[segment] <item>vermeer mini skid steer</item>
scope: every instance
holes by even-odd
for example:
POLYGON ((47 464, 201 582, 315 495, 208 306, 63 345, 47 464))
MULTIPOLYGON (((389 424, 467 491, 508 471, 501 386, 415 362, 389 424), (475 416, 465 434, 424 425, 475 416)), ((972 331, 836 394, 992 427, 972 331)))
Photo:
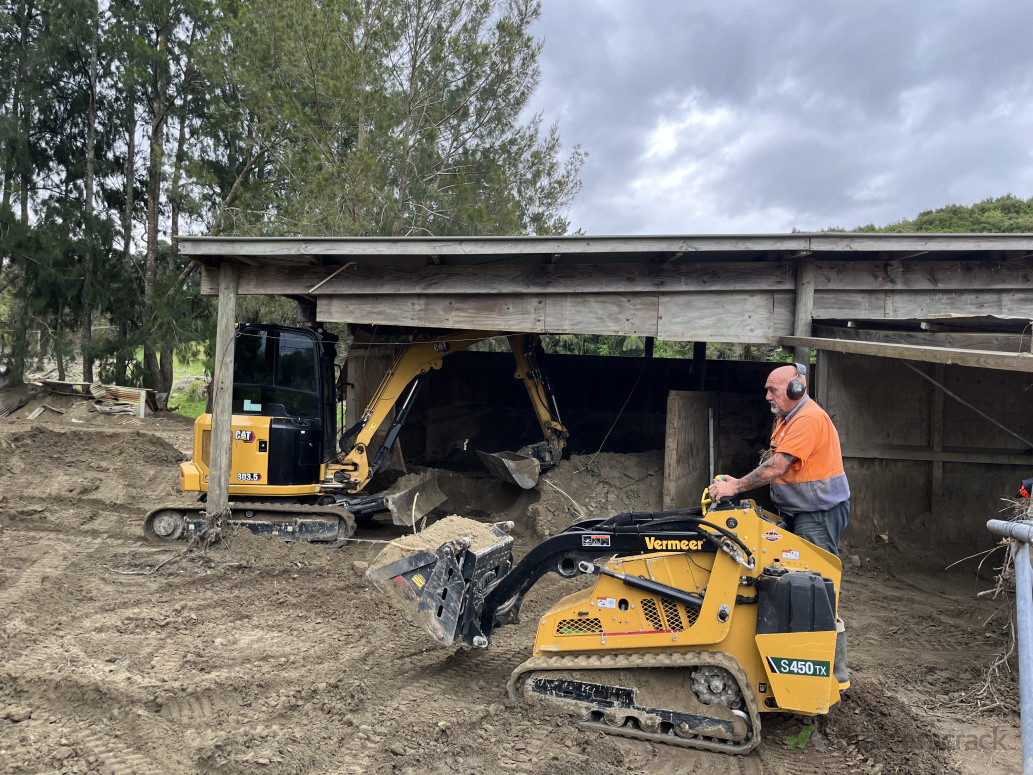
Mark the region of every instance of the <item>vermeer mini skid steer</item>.
POLYGON ((841 576, 840 559, 785 530, 750 500, 703 509, 622 514, 605 519, 586 519, 539 544, 514 566, 509 522, 489 526, 452 516, 417 536, 407 536, 383 550, 368 576, 440 644, 447 646, 460 639, 477 648, 488 648, 498 627, 517 622, 523 596, 545 573, 594 576, 594 586, 564 597, 539 618, 532 656, 512 672, 508 693, 557 705, 604 732, 690 747, 744 755, 759 743, 761 714, 774 711, 825 714, 847 686, 833 678, 837 607, 841 576))

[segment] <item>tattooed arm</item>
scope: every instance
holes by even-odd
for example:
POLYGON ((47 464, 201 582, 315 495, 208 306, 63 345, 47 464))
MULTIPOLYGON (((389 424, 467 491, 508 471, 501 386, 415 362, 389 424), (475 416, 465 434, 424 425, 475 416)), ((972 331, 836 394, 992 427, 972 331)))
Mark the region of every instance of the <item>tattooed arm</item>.
POLYGON ((751 490, 769 483, 786 472, 797 459, 793 456, 783 453, 775 452, 769 459, 762 463, 754 470, 739 479, 730 478, 712 483, 709 488, 711 498, 717 500, 751 490))

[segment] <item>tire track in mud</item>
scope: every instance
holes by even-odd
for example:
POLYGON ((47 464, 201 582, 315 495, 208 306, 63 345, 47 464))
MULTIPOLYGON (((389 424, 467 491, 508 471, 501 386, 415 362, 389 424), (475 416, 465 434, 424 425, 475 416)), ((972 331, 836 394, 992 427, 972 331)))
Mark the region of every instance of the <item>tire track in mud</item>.
POLYGON ((157 764, 144 754, 135 750, 104 733, 84 723, 58 716, 45 714, 34 714, 34 718, 48 724, 56 736, 67 740, 70 747, 74 748, 78 747, 83 748, 102 762, 113 775, 163 775, 169 771, 165 764, 157 764))
MULTIPOLYGON (((44 577, 50 575, 59 575, 76 559, 93 551, 101 542, 97 540, 80 538, 75 545, 57 544, 53 549, 46 548, 44 557, 27 567, 15 582, 0 592, 0 614, 6 611, 27 594, 39 588, 44 577)), ((45 536, 48 540, 53 535, 48 533, 37 531, 30 533, 19 531, 19 535, 30 535, 45 536)))

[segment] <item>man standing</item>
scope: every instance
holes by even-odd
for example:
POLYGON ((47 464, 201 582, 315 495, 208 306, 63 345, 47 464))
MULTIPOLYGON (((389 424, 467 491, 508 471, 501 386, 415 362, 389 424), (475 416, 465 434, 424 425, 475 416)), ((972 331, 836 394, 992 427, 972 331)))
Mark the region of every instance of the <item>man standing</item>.
MULTIPOLYGON (((740 479, 726 478, 710 484, 709 495, 715 501, 770 484, 771 498, 778 508, 789 530, 798 536, 837 556, 839 540, 849 520, 849 488, 843 465, 838 434, 829 416, 806 392, 806 368, 799 364, 775 368, 765 382, 766 399, 776 420, 769 453, 758 467, 740 479)), ((842 684, 849 681, 846 669, 846 638, 841 619, 837 624, 837 643, 834 675, 842 684)))

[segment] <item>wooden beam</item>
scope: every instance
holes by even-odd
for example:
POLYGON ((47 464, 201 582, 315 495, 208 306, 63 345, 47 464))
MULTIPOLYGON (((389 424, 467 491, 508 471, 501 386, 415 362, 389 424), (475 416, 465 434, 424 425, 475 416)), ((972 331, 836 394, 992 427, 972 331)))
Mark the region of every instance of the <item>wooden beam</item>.
POLYGON ((867 329, 837 326, 815 325, 813 329, 813 335, 818 338, 841 339, 912 345, 926 347, 940 347, 997 351, 1017 353, 1028 349, 1031 339, 1029 335, 971 332, 956 332, 944 330, 940 326, 936 332, 922 331, 894 331, 867 329))
MULTIPOLYGON (((684 261, 645 264, 633 254, 625 254, 622 259, 584 263, 561 262, 548 265, 517 265, 501 263, 485 265, 448 265, 360 264, 350 260, 343 265, 299 266, 262 265, 242 268, 238 294, 273 294, 310 293, 316 285, 322 294, 403 292, 442 293, 473 292, 568 292, 575 288, 593 292, 622 292, 629 290, 793 290, 793 261, 747 262, 684 261)), ((923 261, 910 263, 877 261, 814 261, 814 288, 819 292, 925 291, 943 294, 952 291, 1011 290, 1033 286, 1033 262, 1014 259, 1003 261, 923 261)), ((217 269, 209 268, 202 277, 202 294, 217 294, 217 269)))
MULTIPOLYGON (((813 310, 815 264, 813 258, 805 257, 796 262, 795 295, 793 334, 797 337, 810 337, 811 333, 813 310)), ((805 347, 794 347, 794 361, 809 366, 810 362, 810 350, 805 347)))
POLYGON ((781 337, 781 344, 785 347, 805 346, 816 349, 864 355, 975 367, 1027 372, 1033 372, 1033 354, 1026 353, 1008 354, 994 351, 928 347, 870 342, 817 338, 781 337))
POLYGON ((959 463, 1030 466, 1033 462, 1033 456, 1004 452, 972 451, 935 451, 923 449, 897 449, 889 447, 874 447, 872 448, 850 448, 842 450, 842 456, 846 459, 870 459, 951 463, 959 463))
POLYGON ((673 341, 733 342, 751 343, 775 342, 777 335, 775 324, 774 299, 771 293, 715 293, 665 293, 659 295, 658 338, 673 341))
POLYGON ((633 236, 503 237, 405 237, 399 238, 285 237, 281 238, 199 237, 179 237, 177 243, 182 254, 191 258, 251 256, 267 257, 309 255, 316 256, 451 256, 504 255, 629 253, 776 252, 789 254, 803 251, 837 253, 854 256, 865 253, 913 253, 921 251, 968 252, 979 251, 1010 251, 1020 254, 1033 252, 1033 237, 1028 234, 834 233, 633 236))
MULTIPOLYGON (((319 295, 402 294, 447 295, 474 293, 539 294, 644 292, 649 291, 752 291, 793 289, 792 267, 787 264, 726 263, 644 264, 559 264, 532 266, 442 266, 394 267, 362 266, 350 262, 342 267, 299 268, 263 267, 243 269, 237 291, 242 295, 277 295, 308 294, 318 291, 319 295)), ((207 269, 202 276, 202 294, 217 294, 217 270, 207 269)))
POLYGON ((235 321, 236 289, 238 269, 236 264, 224 261, 220 267, 220 289, 217 320, 216 345, 213 373, 213 413, 210 450, 209 473, 206 519, 210 528, 220 528, 220 520, 228 515, 229 481, 231 470, 232 438, 232 400, 235 340, 234 331, 235 321))
MULTIPOLYGON (((932 453, 942 453, 943 447, 944 393, 936 384, 928 383, 932 391, 930 398, 930 445, 932 453)), ((931 467, 930 498, 930 513, 936 513, 941 501, 943 492, 943 460, 933 460, 931 467)), ((945 368, 944 363, 935 363, 933 367, 933 378, 940 384, 944 384, 945 368)))
POLYGON ((709 482, 709 396, 704 392, 671 391, 668 396, 662 509, 667 510, 686 507, 694 505, 709 482))
POLYGON ((1033 304, 1033 290, 1025 290, 1028 286, 1020 286, 1024 290, 981 290, 977 285, 968 290, 936 291, 915 290, 895 291, 852 291, 814 290, 814 319, 915 320, 949 317, 975 317, 992 316, 1029 321, 1033 304))

